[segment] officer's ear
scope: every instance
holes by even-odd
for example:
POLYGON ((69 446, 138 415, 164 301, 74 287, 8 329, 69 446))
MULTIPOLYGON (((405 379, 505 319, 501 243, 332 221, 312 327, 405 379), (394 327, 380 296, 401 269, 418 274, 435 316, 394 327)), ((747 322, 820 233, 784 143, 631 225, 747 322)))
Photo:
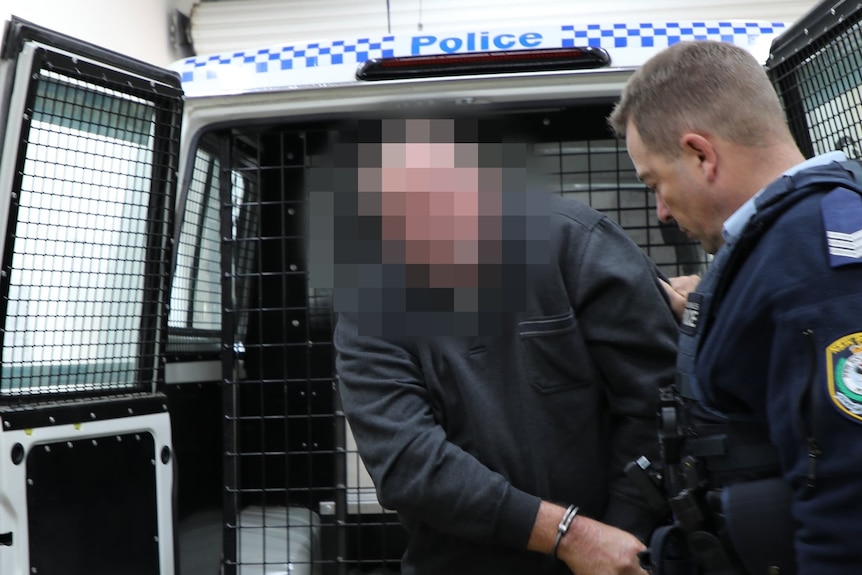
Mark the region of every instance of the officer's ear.
POLYGON ((707 181, 713 181, 717 172, 717 152, 711 141, 703 135, 692 132, 687 132, 682 135, 680 139, 680 145, 685 156, 700 170, 707 181))

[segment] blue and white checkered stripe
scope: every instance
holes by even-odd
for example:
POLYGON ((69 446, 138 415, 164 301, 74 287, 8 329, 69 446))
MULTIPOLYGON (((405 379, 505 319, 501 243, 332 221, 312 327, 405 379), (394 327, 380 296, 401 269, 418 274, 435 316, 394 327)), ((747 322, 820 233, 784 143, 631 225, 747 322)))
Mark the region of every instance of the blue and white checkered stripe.
POLYGON ((608 49, 614 66, 623 67, 638 66, 657 50, 682 41, 697 40, 719 40, 746 47, 753 52, 766 52, 761 55, 765 60, 771 40, 786 28, 784 23, 725 21, 671 22, 554 25, 526 30, 482 31, 461 31, 450 37, 443 35, 380 35, 351 40, 302 43, 184 59, 171 66, 180 74, 186 94, 190 96, 224 94, 295 86, 340 83, 355 81, 356 66, 368 60, 417 54, 431 54, 466 50, 467 46, 494 45, 492 38, 506 38, 504 45, 519 49, 514 40, 529 37, 529 47, 550 48, 588 45, 608 49))
POLYGON ((242 51, 199 58, 189 58, 183 61, 181 76, 183 82, 189 82, 200 79, 200 70, 205 69, 204 77, 212 79, 217 75, 219 66, 239 66, 250 68, 257 74, 265 74, 278 71, 346 64, 356 65, 370 59, 392 57, 394 53, 393 46, 395 36, 386 36, 375 40, 364 38, 349 42, 342 40, 267 48, 249 51, 242 51))
POLYGON ((563 34, 571 34, 570 38, 564 38, 562 42, 563 47, 581 46, 586 45, 608 49, 617 48, 663 48, 683 41, 704 40, 716 40, 744 46, 750 44, 763 35, 772 35, 784 30, 785 23, 741 22, 723 22, 682 22, 626 24, 622 23, 577 25, 562 25, 563 34))

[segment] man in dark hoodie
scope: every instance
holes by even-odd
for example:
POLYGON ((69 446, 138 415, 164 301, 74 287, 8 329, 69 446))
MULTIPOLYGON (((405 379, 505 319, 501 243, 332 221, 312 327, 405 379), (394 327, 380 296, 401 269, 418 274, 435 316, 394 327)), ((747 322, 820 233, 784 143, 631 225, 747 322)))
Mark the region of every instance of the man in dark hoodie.
POLYGON ((525 194, 523 174, 511 168, 524 151, 511 155, 504 144, 486 146, 458 120, 384 121, 382 133, 369 138, 377 157, 360 161, 358 200, 350 200, 378 231, 378 272, 360 272, 374 257, 358 257, 352 278, 375 277, 379 287, 335 291, 335 306, 340 312, 334 338, 343 406, 382 505, 397 512, 410 537, 401 567, 404 574, 643 574, 637 556, 659 518, 622 471, 625 465, 643 455, 656 458, 655 418, 659 388, 671 384, 675 357, 676 326, 652 263, 613 221, 580 202, 558 201, 525 194))
POLYGON ((632 76, 609 122, 623 136, 639 176, 655 194, 659 219, 674 222, 716 257, 697 289, 687 297, 682 314, 676 391, 684 407, 675 415, 686 423, 677 438, 683 447, 667 463, 671 480, 679 470, 676 509, 699 509, 700 513, 677 514, 679 532, 701 546, 690 551, 705 573, 858 574, 862 557, 857 535, 862 529, 862 494, 859 477, 862 461, 862 263, 857 239, 862 233, 862 191, 848 171, 841 151, 805 159, 792 137, 778 97, 762 66, 746 50, 717 41, 676 44, 655 56, 632 76))

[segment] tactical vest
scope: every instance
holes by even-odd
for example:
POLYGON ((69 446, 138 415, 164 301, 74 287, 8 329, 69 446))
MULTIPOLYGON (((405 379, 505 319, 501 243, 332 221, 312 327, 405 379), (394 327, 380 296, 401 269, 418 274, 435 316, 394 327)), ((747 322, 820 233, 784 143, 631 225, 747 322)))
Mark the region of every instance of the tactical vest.
POLYGON ((862 170, 858 162, 851 161, 812 168, 780 179, 768 186, 755 201, 756 211, 737 240, 721 247, 695 292, 689 295, 681 322, 675 385, 662 391, 660 406, 660 434, 663 480, 675 521, 673 525, 657 531, 653 538, 646 566, 663 575, 740 575, 765 573, 796 575, 793 547, 793 522, 790 512, 791 490, 781 477, 777 449, 769 440, 767 422, 752 415, 725 411, 713 402, 697 378, 695 369, 698 350, 727 290, 728 284, 764 233, 781 214, 800 197, 842 188, 862 194, 862 190, 852 180, 862 181, 862 170), (781 203, 791 193, 794 200, 781 203))

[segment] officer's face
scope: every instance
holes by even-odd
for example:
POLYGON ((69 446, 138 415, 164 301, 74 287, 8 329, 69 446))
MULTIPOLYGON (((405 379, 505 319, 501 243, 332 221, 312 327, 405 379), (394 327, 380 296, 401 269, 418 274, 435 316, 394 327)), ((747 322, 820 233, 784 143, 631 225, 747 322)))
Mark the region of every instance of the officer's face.
POLYGON ((698 240, 707 253, 715 253, 723 243, 722 228, 725 218, 719 215, 712 191, 704 180, 702 171, 699 167, 697 155, 687 151, 672 159, 649 150, 643 143, 635 126, 630 122, 626 132, 627 149, 640 179, 655 193, 657 214, 659 219, 663 222, 675 221, 681 230, 691 238, 698 240))

